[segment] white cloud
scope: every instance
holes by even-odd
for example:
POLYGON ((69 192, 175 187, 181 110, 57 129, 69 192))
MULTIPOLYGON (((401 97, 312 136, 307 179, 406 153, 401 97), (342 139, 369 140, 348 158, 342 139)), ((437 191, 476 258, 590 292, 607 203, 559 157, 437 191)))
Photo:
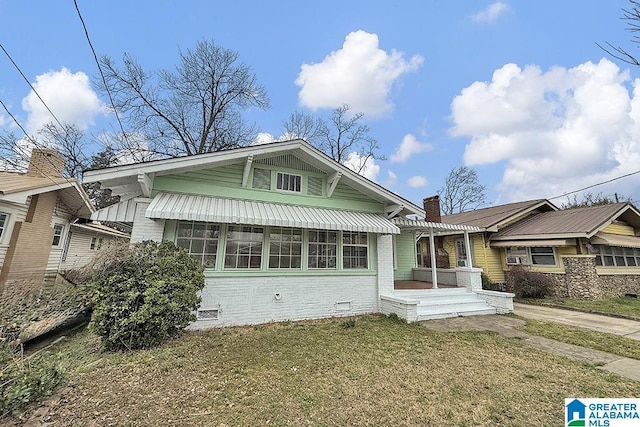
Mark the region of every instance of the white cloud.
POLYGON ((389 187, 394 186, 397 182, 397 175, 393 172, 389 170, 387 172, 387 179, 384 185, 386 186, 384 187, 389 187))
POLYGON ((380 115, 391 110, 392 105, 388 98, 393 84, 403 74, 417 70, 424 60, 421 56, 415 55, 406 61, 403 53, 393 50, 389 53, 379 48, 378 35, 359 30, 348 34, 341 49, 332 52, 324 58, 322 62, 313 64, 303 64, 295 83, 300 88, 299 103, 315 111, 322 108, 336 108, 346 103, 352 107, 352 111, 361 112, 373 116, 380 115))
POLYGON ((403 138, 402 142, 394 154, 392 154, 390 158, 391 162, 403 163, 408 160, 412 156, 424 152, 432 150, 433 148, 432 144, 419 142, 412 134, 408 134, 403 138))
MULTIPOLYGON (((52 71, 37 76, 33 87, 51 110, 62 123, 77 125, 81 130, 85 130, 93 123, 96 116, 105 112, 104 106, 91 88, 88 77, 84 72, 71 73, 68 69, 63 67, 60 71, 52 71)), ((29 133, 33 134, 46 123, 56 121, 35 93, 31 91, 22 101, 22 107, 28 114, 26 129, 29 133)))
MULTIPOLYGON (((638 169, 640 162, 640 79, 633 82, 634 90, 631 95, 626 86, 630 76, 606 58, 597 63, 587 62, 572 68, 555 67, 545 72, 536 66, 527 66, 523 69, 514 64, 507 64, 495 71, 491 82, 475 82, 463 90, 452 102, 453 135, 471 138, 464 152, 464 162, 468 165, 490 164, 504 161, 506 165, 502 181, 498 186, 502 200, 509 201, 541 197, 550 197, 610 179, 638 169)), ((629 186, 628 194, 634 191, 631 185, 618 181, 617 185, 621 192, 624 185, 629 186)), ((626 182, 638 184, 638 179, 630 179, 626 182)))
POLYGON ((423 176, 411 176, 407 181, 407 183, 410 187, 415 188, 424 187, 428 185, 428 180, 423 176))
POLYGON ((258 145, 271 143, 275 141, 275 139, 273 135, 269 133, 264 132, 260 132, 251 144, 252 145, 258 145))
POLYGON ((490 24, 495 23, 505 12, 509 10, 509 5, 501 1, 496 1, 488 6, 483 10, 476 13, 471 16, 472 20, 477 23, 490 24))
POLYGON ((378 175, 380 170, 380 166, 375 163, 375 159, 370 157, 366 158, 358 153, 352 151, 349 155, 346 161, 344 161, 344 165, 350 169, 371 180, 372 181, 376 181, 378 175))

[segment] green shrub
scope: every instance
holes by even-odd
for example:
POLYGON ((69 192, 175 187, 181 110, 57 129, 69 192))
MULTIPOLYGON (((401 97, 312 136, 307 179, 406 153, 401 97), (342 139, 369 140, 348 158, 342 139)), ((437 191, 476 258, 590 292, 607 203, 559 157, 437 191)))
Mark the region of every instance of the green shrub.
POLYGON ((165 241, 161 243, 146 241, 134 245, 115 255, 113 262, 107 262, 94 274, 90 284, 94 291, 93 303, 94 307, 90 327, 101 338, 103 347, 107 350, 127 350, 153 347, 178 334, 191 322, 196 320, 193 312, 199 307, 201 300, 197 293, 204 288, 203 265, 190 257, 184 249, 176 248, 173 243, 165 241))
POLYGON ((16 344, 17 329, 15 324, 0 325, 0 419, 13 412, 24 410, 32 404, 40 401, 51 394, 64 380, 63 372, 56 360, 47 360, 40 358, 30 359, 23 356, 21 344, 16 344))
POLYGON ((487 274, 483 272, 481 275, 482 285, 482 289, 486 290, 499 291, 505 291, 505 285, 502 283, 498 283, 491 280, 487 274))
POLYGON ((514 293, 517 298, 543 298, 551 294, 555 280, 541 272, 532 272, 520 266, 516 266, 511 268, 507 274, 506 281, 507 290, 514 293))

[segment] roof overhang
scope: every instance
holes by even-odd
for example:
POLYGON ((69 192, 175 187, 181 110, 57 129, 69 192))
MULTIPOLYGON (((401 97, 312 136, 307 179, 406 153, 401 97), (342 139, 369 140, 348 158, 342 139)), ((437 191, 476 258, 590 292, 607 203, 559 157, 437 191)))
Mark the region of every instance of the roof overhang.
POLYGON ((20 191, 0 193, 0 200, 21 204, 26 204, 29 197, 34 195, 47 193, 57 191, 64 204, 68 206, 71 212, 78 217, 89 217, 95 209, 93 207, 88 196, 80 184, 75 179, 69 179, 62 182, 51 181, 50 185, 30 188, 20 191))
POLYGON ((634 236, 617 235, 615 234, 599 232, 594 236, 590 240, 591 244, 614 246, 622 247, 635 248, 640 248, 640 237, 634 236))
POLYGON ((271 203, 185 194, 167 193, 158 193, 147 208, 145 216, 152 219, 168 219, 202 221, 219 223, 302 228, 366 232, 382 234, 399 234, 400 230, 393 222, 381 215, 373 213, 341 210, 294 205, 271 203))
POLYGON ((106 235, 123 238, 131 238, 128 234, 122 232, 111 228, 101 224, 97 224, 93 223, 83 224, 73 223, 70 227, 92 233, 106 235))
POLYGON ((428 231, 433 230, 434 233, 438 235, 459 234, 462 232, 481 232, 485 230, 480 227, 458 224, 451 224, 425 221, 421 220, 416 220, 405 218, 399 218, 397 217, 390 220, 402 230, 421 231, 428 231))
POLYGON ((495 241, 491 241, 489 245, 492 247, 557 247, 574 245, 576 240, 570 239, 535 239, 533 240, 515 240, 495 241))
POLYGON ((150 195, 155 177, 214 167, 240 163, 246 165, 241 181, 245 181, 247 165, 262 159, 285 154, 291 154, 312 165, 326 174, 330 184, 343 182, 388 207, 402 206, 397 215, 415 215, 424 216, 424 210, 418 206, 335 161, 303 140, 293 140, 270 143, 205 154, 125 165, 96 170, 84 171, 83 179, 85 183, 100 182, 102 188, 112 189, 112 195, 121 196, 121 200, 150 195))

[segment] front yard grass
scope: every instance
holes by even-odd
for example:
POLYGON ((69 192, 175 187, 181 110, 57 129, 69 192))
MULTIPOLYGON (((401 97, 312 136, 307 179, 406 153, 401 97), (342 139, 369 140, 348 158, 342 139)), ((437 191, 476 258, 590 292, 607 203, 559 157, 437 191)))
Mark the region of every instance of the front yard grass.
POLYGON ((622 315, 635 317, 640 319, 640 298, 622 297, 614 297, 597 300, 579 300, 567 298, 552 298, 548 297, 543 299, 520 299, 516 301, 529 304, 547 305, 551 305, 559 307, 565 307, 588 312, 593 312, 614 315, 622 315))
POLYGON ((621 356, 640 360, 640 341, 635 340, 628 338, 603 332, 599 332, 552 322, 541 321, 530 319, 526 319, 526 324, 522 330, 531 334, 541 336, 563 342, 615 354, 621 356))
MULTIPOLYGON (((85 331, 55 346, 51 354, 63 363, 68 377, 67 385, 39 412, 39 421, 48 425, 149 425, 211 426, 256 425, 354 425, 489 426, 562 425, 564 415, 564 398, 577 396, 600 397, 635 397, 640 395, 640 384, 601 370, 533 349, 517 339, 510 339, 491 332, 469 332, 441 333, 381 316, 366 316, 355 319, 355 324, 339 319, 220 329, 188 333, 156 349, 126 353, 101 353, 97 337, 85 331)), ((5 421, 19 424, 30 415, 5 421)))

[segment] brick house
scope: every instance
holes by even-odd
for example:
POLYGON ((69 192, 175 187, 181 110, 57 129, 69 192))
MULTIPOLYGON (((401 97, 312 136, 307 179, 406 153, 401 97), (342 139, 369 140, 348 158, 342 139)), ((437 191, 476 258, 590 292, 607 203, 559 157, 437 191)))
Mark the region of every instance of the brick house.
POLYGON ((64 162, 56 151, 45 149, 34 149, 26 173, 0 172, 0 297, 8 296, 14 292, 37 291, 41 289, 46 277, 55 277, 56 273, 67 268, 77 267, 88 261, 87 253, 91 255, 90 242, 94 237, 96 242, 125 236, 115 230, 97 224, 84 224, 94 210, 89 198, 78 181, 63 177, 64 162), (87 244, 81 244, 88 239, 87 244))

